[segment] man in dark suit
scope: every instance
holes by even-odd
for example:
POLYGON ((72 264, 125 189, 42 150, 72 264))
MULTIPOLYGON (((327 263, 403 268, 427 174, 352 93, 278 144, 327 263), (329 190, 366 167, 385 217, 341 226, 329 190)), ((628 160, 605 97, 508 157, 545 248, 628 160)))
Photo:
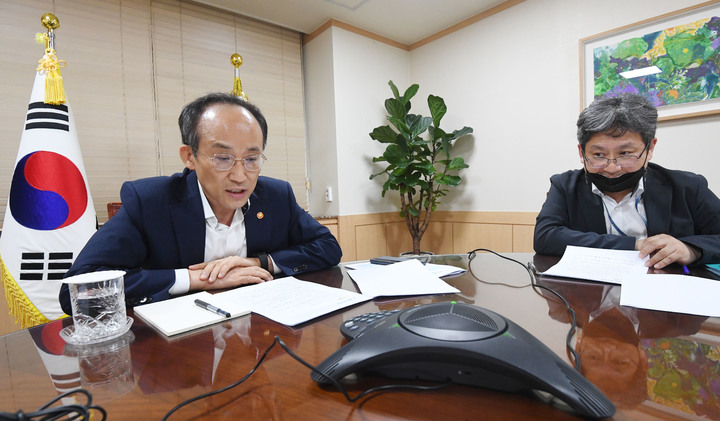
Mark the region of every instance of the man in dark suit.
MULTIPOLYGON (((182 141, 180 156, 186 167, 182 173, 127 182, 121 188, 122 207, 86 244, 65 277, 99 270, 118 269, 126 271, 124 281, 128 306, 166 299, 189 291, 225 288, 273 280, 273 274, 293 275, 337 265, 343 253, 332 234, 299 206, 288 182, 258 176, 266 157, 263 153, 267 140, 267 123, 258 108, 230 94, 217 93, 198 98, 184 108, 179 118, 182 141)), ((59 293, 63 310, 71 315, 68 290, 65 284, 59 293)))
POLYGON ((684 171, 670 170, 650 162, 656 143, 657 111, 647 99, 639 95, 623 94, 617 97, 596 100, 580 114, 577 124, 578 150, 584 168, 554 175, 546 200, 537 218, 534 236, 534 249, 539 254, 562 255, 568 245, 613 249, 638 250, 640 257, 651 256, 645 265, 660 269, 672 263, 687 265, 720 262, 720 200, 709 188, 706 180, 703 176, 684 171))

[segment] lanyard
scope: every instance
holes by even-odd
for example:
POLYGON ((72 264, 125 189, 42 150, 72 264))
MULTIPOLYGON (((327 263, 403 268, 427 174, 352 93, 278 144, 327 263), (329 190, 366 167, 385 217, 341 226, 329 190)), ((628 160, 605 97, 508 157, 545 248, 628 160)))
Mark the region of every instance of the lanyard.
MULTIPOLYGON (((602 203, 605 209, 610 222, 614 229, 622 236, 627 236, 617 225, 612 218, 607 207, 603 199, 602 203)), ((644 224, 647 231, 648 227, 647 219, 643 217, 638 208, 640 199, 641 199, 641 195, 637 195, 635 202, 635 207, 636 211, 640 217, 644 224)))

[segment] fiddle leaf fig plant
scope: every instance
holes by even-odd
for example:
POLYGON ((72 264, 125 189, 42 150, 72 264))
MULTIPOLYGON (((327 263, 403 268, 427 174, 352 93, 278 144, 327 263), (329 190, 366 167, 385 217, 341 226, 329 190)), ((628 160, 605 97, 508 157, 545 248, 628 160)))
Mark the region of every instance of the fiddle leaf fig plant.
POLYGON ((389 124, 377 127, 369 134, 372 139, 387 145, 383 155, 373 158, 373 163, 387 163, 381 171, 371 175, 370 179, 386 174, 388 178, 381 189, 384 198, 388 190, 397 191, 400 195, 401 206, 400 215, 404 217, 413 243, 413 254, 421 254, 420 241, 428 226, 433 212, 451 187, 459 185, 462 180, 458 174, 461 170, 468 167, 463 158, 451 156, 454 140, 473 132, 472 128, 466 126, 459 130, 455 130, 449 133, 440 128, 440 123, 448 110, 442 97, 429 95, 427 101, 431 117, 410 113, 412 99, 419 90, 419 84, 412 84, 401 97, 393 81, 388 82, 394 96, 385 100, 385 107, 389 124))

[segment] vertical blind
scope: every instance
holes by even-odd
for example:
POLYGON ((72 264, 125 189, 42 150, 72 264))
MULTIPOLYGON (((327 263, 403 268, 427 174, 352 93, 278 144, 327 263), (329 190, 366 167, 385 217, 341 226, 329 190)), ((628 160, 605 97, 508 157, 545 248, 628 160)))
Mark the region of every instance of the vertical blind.
POLYGON ((268 122, 267 162, 261 174, 289 181, 301 206, 307 209, 305 139, 300 33, 194 3, 175 0, 26 0, 0 2, 0 117, 0 137, 5 147, 0 157, 0 222, 4 219, 5 206, 37 63, 44 50, 35 41, 35 32, 45 32, 39 21, 43 13, 52 12, 59 18, 60 26, 56 31, 55 46, 58 57, 68 63, 62 71, 66 92, 75 117, 88 180, 99 221, 107 220, 106 203, 118 201, 121 182, 144 177, 171 174, 183 169, 178 152, 181 141, 177 121, 180 111, 185 104, 206 93, 232 90, 234 70, 229 58, 237 51, 243 58, 240 74, 244 91, 263 112, 268 122))

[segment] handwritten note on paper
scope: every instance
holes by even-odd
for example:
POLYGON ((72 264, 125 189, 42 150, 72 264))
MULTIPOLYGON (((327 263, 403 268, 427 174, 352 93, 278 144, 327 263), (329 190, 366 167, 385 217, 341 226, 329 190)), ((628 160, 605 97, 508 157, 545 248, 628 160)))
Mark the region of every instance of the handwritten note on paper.
POLYGON ((646 274, 648 269, 644 264, 647 259, 640 259, 636 250, 616 250, 582 247, 568 246, 560 261, 555 265, 543 273, 543 275, 575 278, 623 285, 623 278, 646 274))
POLYGON ((720 282, 710 279, 684 275, 658 274, 636 276, 625 279, 621 291, 620 305, 640 308, 698 315, 716 317, 720 317, 720 308, 717 301, 720 296, 720 282))

